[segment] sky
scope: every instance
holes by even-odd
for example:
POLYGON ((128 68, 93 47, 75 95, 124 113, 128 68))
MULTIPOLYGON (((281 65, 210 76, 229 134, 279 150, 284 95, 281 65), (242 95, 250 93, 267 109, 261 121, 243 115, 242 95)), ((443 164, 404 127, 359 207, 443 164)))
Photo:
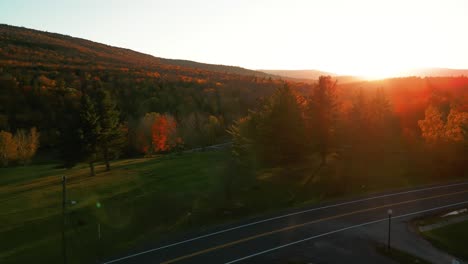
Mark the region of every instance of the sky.
POLYGON ((23 0, 0 0, 0 23, 65 34, 115 46, 127 48, 165 58, 194 60, 200 62, 240 66, 252 69, 316 69, 342 74, 381 77, 399 73, 411 68, 423 67, 468 68, 468 0, 389 0, 288 0, 284 1, 268 0, 133 0, 129 1, 83 0, 78 1, 56 0, 27 1, 23 0))

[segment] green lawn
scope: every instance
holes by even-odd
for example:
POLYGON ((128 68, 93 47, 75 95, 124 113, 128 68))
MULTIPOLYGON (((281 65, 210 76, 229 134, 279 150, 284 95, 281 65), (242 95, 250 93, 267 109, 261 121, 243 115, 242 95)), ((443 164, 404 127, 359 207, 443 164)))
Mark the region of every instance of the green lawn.
POLYGON ((286 168, 274 168, 259 170, 254 175, 248 171, 236 171, 229 163, 229 151, 176 154, 150 158, 130 159, 114 161, 110 172, 104 172, 104 165, 97 165, 97 176, 91 178, 86 163, 69 170, 59 169, 56 163, 44 162, 23 167, 0 168, 0 263, 53 263, 61 261, 61 175, 68 175, 67 189, 69 201, 77 201, 75 205, 68 205, 67 242, 69 263, 90 263, 158 241, 180 232, 203 229, 218 224, 222 224, 284 208, 316 203, 322 200, 362 194, 392 188, 410 187, 420 183, 434 182, 420 177, 409 177, 407 161, 398 154, 391 158, 372 155, 372 160, 343 155, 341 159, 331 159, 329 165, 310 177, 317 167, 317 157, 312 157, 305 164, 296 164, 286 168), (228 175, 234 175, 229 200, 226 194, 228 175), (101 241, 97 235, 98 223, 101 227, 101 241), (323 180, 317 182, 316 175, 323 180))
MULTIPOLYGON (((57 262, 61 260, 61 175, 68 175, 67 191, 68 199, 78 202, 68 207, 67 245, 70 263, 85 263, 94 262, 103 256, 108 257, 165 237, 184 230, 202 229, 213 224, 223 223, 293 205, 291 198, 291 190, 297 189, 296 181, 285 181, 271 173, 270 177, 264 177, 259 185, 238 185, 236 191, 228 203, 225 198, 225 176, 228 170, 227 163, 229 152, 223 151, 162 156, 157 158, 123 160, 112 163, 112 170, 105 173, 102 165, 97 166, 97 176, 93 177, 88 176, 88 168, 84 163, 71 170, 58 169, 56 164, 44 164, 0 169, 0 262, 5 263, 26 263, 32 260, 43 263, 57 262), (97 240, 97 228, 99 222, 101 227, 102 239, 97 240), (99 201, 101 208, 95 206, 99 201)), ((315 193, 310 193, 307 198, 314 201, 315 193)), ((243 174, 236 177, 242 179, 243 174)))
POLYGON ((431 264, 431 263, 418 257, 412 255, 406 252, 393 248, 389 251, 387 250, 386 246, 382 245, 378 245, 376 249, 380 254, 386 256, 391 259, 398 263, 403 264, 431 264))
POLYGON ((0 238, 0 263, 26 263, 33 259, 38 262, 45 263, 60 261, 61 229, 61 175, 68 175, 68 199, 76 201, 76 205, 70 205, 68 211, 68 238, 69 258, 72 263, 94 262, 100 256, 106 256, 120 250, 126 250, 144 239, 157 238, 162 234, 176 231, 180 228, 201 224, 210 212, 199 212, 209 207, 215 210, 216 206, 211 198, 214 191, 221 188, 226 153, 213 152, 146 159, 123 160, 113 163, 112 172, 103 172, 103 166, 97 166, 99 173, 96 177, 88 177, 88 168, 83 165, 68 171, 59 168, 54 164, 0 169, 0 238), (101 224, 102 240, 97 240, 97 223, 101 224), (98 202, 102 205, 99 209, 95 206, 98 202))
POLYGON ((435 246, 455 256, 468 261, 468 221, 463 222, 457 223, 431 230, 432 231, 423 232, 423 235, 435 246))

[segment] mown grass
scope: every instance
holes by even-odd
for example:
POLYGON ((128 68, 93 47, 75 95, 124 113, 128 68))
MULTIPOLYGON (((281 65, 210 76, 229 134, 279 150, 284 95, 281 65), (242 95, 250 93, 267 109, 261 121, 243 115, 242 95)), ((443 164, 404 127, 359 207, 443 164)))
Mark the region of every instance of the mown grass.
POLYGON ((428 231, 422 233, 424 237, 430 241, 433 245, 449 253, 466 261, 468 260, 468 248, 467 244, 468 238, 468 220, 463 222, 457 223, 446 226, 428 231))
POLYGON ((70 263, 94 262, 100 257, 130 248, 143 237, 159 238, 160 234, 176 231, 183 226, 198 223, 195 204, 208 203, 211 193, 221 185, 226 152, 211 152, 160 158, 123 160, 113 163, 113 169, 109 172, 103 172, 103 166, 96 167, 100 174, 94 177, 89 177, 87 167, 83 165, 71 170, 57 169, 55 164, 0 169, 1 180, 0 195, 0 258, 2 263, 25 263, 33 260, 43 263, 60 262, 61 228, 61 175, 68 175, 67 192, 68 200, 77 201, 75 205, 68 204, 67 237, 70 263), (102 238, 99 242, 97 236, 97 223, 101 224, 102 238), (100 209, 95 205, 100 202, 100 209))
POLYGON ((386 246, 382 245, 378 245, 376 249, 380 254, 385 256, 393 260, 397 263, 404 264, 430 264, 432 263, 418 257, 412 255, 404 251, 398 250, 400 249, 392 248, 389 252, 386 247, 386 246))
POLYGON ((61 176, 67 175, 68 212, 67 217, 67 246, 69 263, 91 263, 150 245, 188 230, 198 230, 244 218, 276 211, 280 209, 316 203, 323 200, 363 194, 391 188, 407 187, 435 181, 411 173, 407 160, 399 154, 382 156, 374 155, 364 158, 351 154, 342 154, 337 158, 331 157, 328 165, 317 172, 318 157, 312 157, 305 163, 283 167, 249 171, 236 170, 229 161, 229 150, 221 151, 181 154, 147 158, 121 160, 113 162, 111 172, 105 172, 102 165, 97 166, 97 176, 91 178, 86 163, 69 170, 59 169, 57 164, 44 162, 23 167, 0 168, 0 263, 53 263, 61 261, 61 201, 62 197, 61 176), (98 239, 98 223, 101 228, 102 238, 98 239))
MULTIPOLYGON (((67 195, 68 199, 67 226, 68 258, 70 263, 85 263, 94 262, 164 238, 184 230, 199 230, 214 224, 225 223, 248 216, 256 215, 292 205, 291 191, 297 188, 296 181, 284 180, 275 173, 255 184, 241 184, 249 177, 239 174, 233 183, 235 191, 227 202, 225 195, 229 151, 219 151, 215 152, 192 153, 144 159, 130 159, 113 162, 111 172, 105 172, 102 165, 97 166, 98 175, 94 177, 88 176, 88 168, 84 163, 71 170, 58 169, 56 164, 43 164, 0 169, 1 178, 0 195, 0 263, 26 263, 32 260, 43 263, 61 262, 61 228, 62 224, 61 207, 61 175, 67 175, 67 195), (100 223, 102 236, 99 241, 96 231, 100 223), (77 201, 73 206, 70 201, 77 201)), ((309 198, 315 197, 310 193, 309 198)))

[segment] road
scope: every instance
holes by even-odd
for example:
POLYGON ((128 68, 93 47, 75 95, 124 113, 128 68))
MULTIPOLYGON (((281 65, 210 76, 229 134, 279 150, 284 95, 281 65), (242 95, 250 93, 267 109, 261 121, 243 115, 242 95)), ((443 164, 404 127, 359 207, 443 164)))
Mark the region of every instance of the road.
MULTIPOLYGON (((193 234, 162 243, 144 251, 131 253, 108 260, 103 264, 118 263, 167 263, 284 263, 289 254, 298 254, 294 249, 299 249, 308 243, 313 242, 319 245, 335 240, 339 244, 358 230, 361 233, 380 233, 381 239, 386 237, 388 216, 387 211, 392 208, 393 213, 392 218, 395 223, 418 216, 435 212, 468 205, 468 182, 461 182, 445 185, 436 185, 378 194, 357 199, 326 203, 307 208, 286 211, 282 213, 263 218, 252 219, 233 225, 220 227, 205 233, 193 234)), ((340 252, 328 253, 320 252, 319 247, 306 249, 315 257, 324 254, 320 259, 320 263, 333 263, 337 261, 332 259, 338 257, 340 252)), ((346 245, 341 247, 342 251, 361 251, 358 257, 367 254, 359 248, 358 238, 354 243, 352 238, 346 245)), ((403 245, 403 234, 397 231, 392 234, 392 242, 398 247, 403 245)), ((352 262, 341 259, 348 264, 352 262)), ((435 262, 437 257, 434 253, 435 262)), ((366 261, 355 261, 362 263, 366 261)))

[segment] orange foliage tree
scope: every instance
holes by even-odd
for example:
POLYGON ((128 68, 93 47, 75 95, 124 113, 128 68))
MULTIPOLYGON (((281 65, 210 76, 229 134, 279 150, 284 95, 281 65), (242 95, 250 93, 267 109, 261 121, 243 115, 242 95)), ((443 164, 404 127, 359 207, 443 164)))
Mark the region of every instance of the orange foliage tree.
POLYGON ((444 123, 443 117, 439 109, 431 105, 426 110, 425 115, 425 119, 418 122, 421 130, 423 138, 429 143, 438 143, 443 141, 448 142, 463 142, 466 137, 465 133, 465 129, 468 125, 468 112, 463 112, 456 109, 451 109, 447 117, 447 121, 444 123))
POLYGON ((176 136, 176 123, 173 117, 166 114, 167 115, 159 115, 154 121, 151 128, 152 136, 152 146, 154 152, 161 152, 168 151, 177 145, 176 136))
POLYGON ((146 155, 151 155, 156 153, 167 152, 172 150, 182 144, 182 139, 178 137, 177 124, 173 116, 166 114, 161 114, 152 112, 146 114, 141 120, 136 133, 136 137, 137 148, 141 150, 146 155))

